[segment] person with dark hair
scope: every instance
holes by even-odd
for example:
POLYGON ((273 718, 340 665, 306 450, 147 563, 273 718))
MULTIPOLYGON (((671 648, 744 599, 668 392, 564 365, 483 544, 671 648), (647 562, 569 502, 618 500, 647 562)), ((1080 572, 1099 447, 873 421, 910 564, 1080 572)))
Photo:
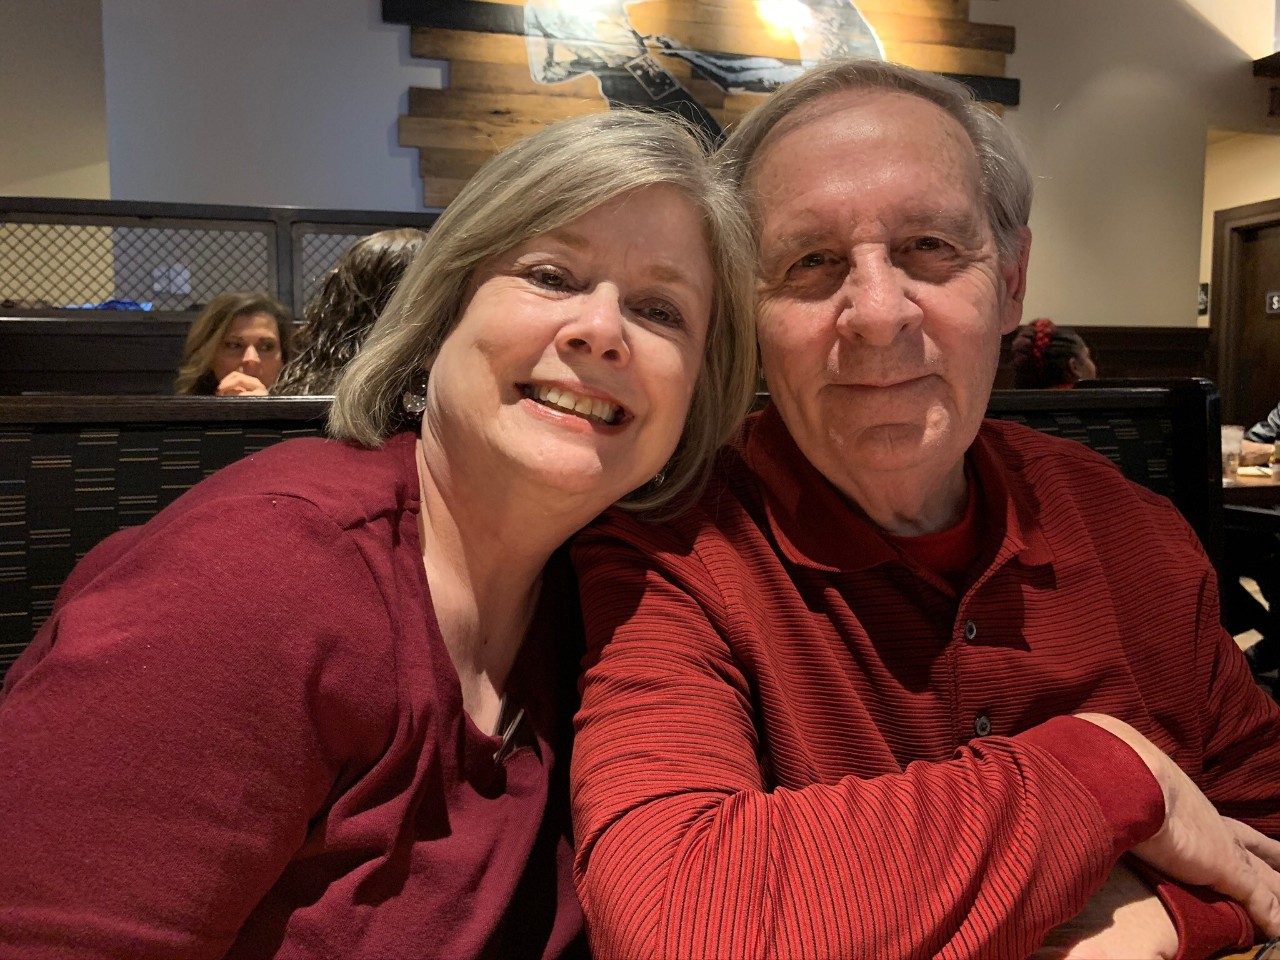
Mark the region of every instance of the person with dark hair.
POLYGON ((345 252, 326 276, 319 290, 304 309, 304 325, 297 333, 295 355, 286 365, 270 392, 274 395, 332 395, 339 373, 356 355, 409 265, 427 237, 426 232, 409 228, 382 231, 362 238, 345 252))
POLYGON ((174 390, 178 395, 261 396, 275 383, 283 366, 291 356, 292 318, 288 309, 275 298, 263 293, 237 292, 222 294, 214 298, 189 329, 174 390))
POLYGON ((1070 328, 1057 326, 1049 318, 1039 318, 1019 328, 1012 341, 1011 350, 1015 389, 1068 389, 1078 381, 1096 379, 1097 369, 1088 346, 1080 335, 1070 328))

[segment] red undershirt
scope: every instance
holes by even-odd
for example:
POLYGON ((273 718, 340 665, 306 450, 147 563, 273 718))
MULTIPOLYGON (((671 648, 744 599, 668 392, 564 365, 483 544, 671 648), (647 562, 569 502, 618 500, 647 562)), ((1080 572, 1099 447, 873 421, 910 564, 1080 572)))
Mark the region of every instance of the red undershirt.
POLYGON ((963 593, 971 579, 982 550, 982 526, 978 520, 977 484, 966 469, 967 499, 963 515, 956 525, 942 531, 916 536, 899 536, 883 532, 885 539, 913 564, 941 578, 959 593, 963 593))

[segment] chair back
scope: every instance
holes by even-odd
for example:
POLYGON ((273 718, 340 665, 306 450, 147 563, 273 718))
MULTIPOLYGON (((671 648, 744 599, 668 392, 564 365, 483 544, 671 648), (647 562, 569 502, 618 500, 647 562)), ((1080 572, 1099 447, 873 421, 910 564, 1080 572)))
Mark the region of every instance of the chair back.
POLYGON ((144 523, 200 480, 224 466, 282 440, 322 434, 329 398, 103 397, 0 397, 0 677, 50 614, 57 591, 77 561, 102 539, 119 529, 144 523))
POLYGON ((987 411, 989 417, 1020 422, 1038 430, 1081 442, 1115 462, 1126 477, 1170 499, 1194 529, 1214 565, 1221 570, 1223 528, 1222 483, 1219 434, 1220 402, 1216 385, 1200 377, 1169 380, 1089 380, 1072 390, 994 391, 987 411))

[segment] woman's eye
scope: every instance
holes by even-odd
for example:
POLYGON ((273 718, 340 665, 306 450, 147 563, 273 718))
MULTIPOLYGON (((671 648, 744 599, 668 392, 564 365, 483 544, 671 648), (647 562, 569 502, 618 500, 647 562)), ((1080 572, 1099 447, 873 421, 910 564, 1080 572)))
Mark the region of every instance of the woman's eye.
POLYGON ((677 327, 682 327, 684 322, 681 313, 675 308, 667 304, 653 304, 641 308, 640 313, 649 319, 664 326, 677 327))
POLYGON ((530 278, 538 285, 551 290, 560 290, 568 288, 568 280, 563 272, 551 267, 539 266, 529 271, 530 278))
POLYGON ((265 342, 257 348, 258 352, 264 354, 273 353, 278 350, 278 344, 274 342, 265 342))

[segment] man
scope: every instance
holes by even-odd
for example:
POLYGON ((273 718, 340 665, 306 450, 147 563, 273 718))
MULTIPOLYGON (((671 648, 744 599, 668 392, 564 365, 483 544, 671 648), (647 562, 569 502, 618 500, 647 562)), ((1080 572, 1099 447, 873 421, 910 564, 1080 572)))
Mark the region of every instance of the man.
POLYGON ((1019 324, 1029 244, 1030 178, 1008 133, 952 83, 874 61, 831 63, 782 90, 740 125, 723 149, 756 219, 760 242, 758 334, 773 405, 750 424, 698 505, 664 528, 611 515, 575 547, 590 645, 572 774, 579 887, 597 955, 639 957, 906 957, 1201 956, 1280 932, 1279 878, 1280 844, 1229 818, 1280 834, 1280 710, 1256 688, 1238 651, 1219 626, 1213 573, 1189 528, 1166 501, 1125 481, 1109 462, 1080 446, 984 418, 1002 335, 1019 324))

